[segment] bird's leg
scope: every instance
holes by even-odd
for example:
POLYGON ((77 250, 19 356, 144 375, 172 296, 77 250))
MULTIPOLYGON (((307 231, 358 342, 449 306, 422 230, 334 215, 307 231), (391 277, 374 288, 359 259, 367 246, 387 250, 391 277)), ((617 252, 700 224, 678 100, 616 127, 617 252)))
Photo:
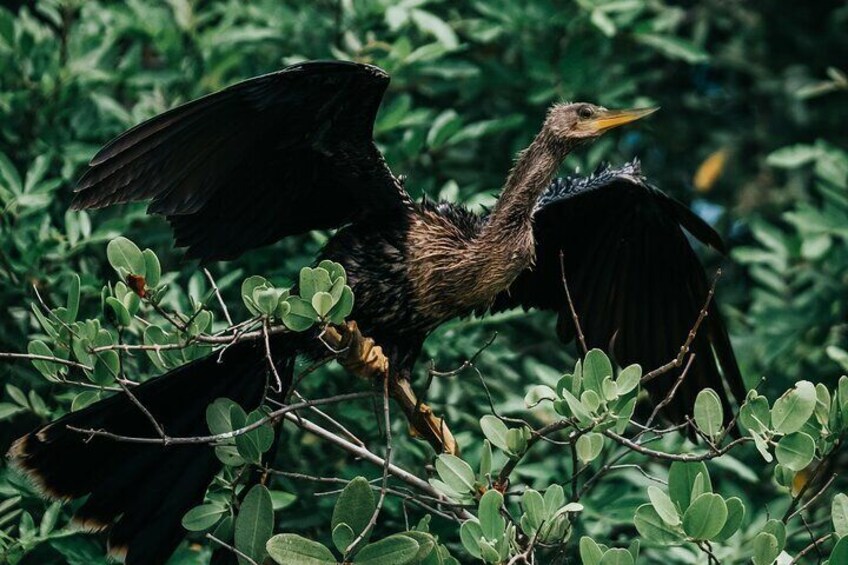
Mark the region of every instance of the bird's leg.
POLYGON ((328 326, 323 333, 323 339, 327 344, 340 352, 336 360, 351 373, 368 380, 383 378, 389 379, 390 395, 402 408, 409 422, 411 435, 425 439, 430 443, 436 451, 441 453, 458 454, 458 446, 454 437, 443 418, 437 417, 426 403, 419 402, 407 376, 398 371, 390 371, 389 360, 372 338, 364 337, 354 321, 342 326, 328 326))

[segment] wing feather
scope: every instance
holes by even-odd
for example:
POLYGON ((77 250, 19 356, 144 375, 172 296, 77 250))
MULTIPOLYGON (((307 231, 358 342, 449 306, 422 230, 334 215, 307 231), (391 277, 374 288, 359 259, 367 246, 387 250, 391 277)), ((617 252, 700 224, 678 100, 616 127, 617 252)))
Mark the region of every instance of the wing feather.
POLYGON ((207 260, 232 258, 247 250, 308 230, 339 227, 347 223, 391 216, 408 206, 408 198, 372 140, 373 122, 390 78, 377 67, 347 62, 310 62, 248 80, 177 107, 136 126, 107 144, 95 155, 77 187, 75 208, 97 208, 119 203, 150 200, 149 212, 165 215, 174 228, 178 244, 188 248, 187 255, 207 260))
MULTIPOLYGON (((565 342, 573 340, 575 331, 562 284, 558 257, 561 251, 568 283, 588 346, 608 350, 621 366, 638 362, 647 372, 675 358, 704 305, 709 288, 705 272, 685 232, 718 250, 725 249, 717 233, 687 208, 646 182, 635 162, 618 169, 604 168, 587 178, 559 179, 541 199, 533 219, 537 254, 535 267, 521 274, 510 288, 495 301, 495 311, 516 306, 552 310, 558 313, 558 333, 565 342)), ((685 383, 665 410, 666 416, 678 422, 691 413, 696 394, 706 386, 717 390, 730 418, 730 394, 741 404, 745 389, 722 318, 714 302, 691 347, 696 356, 685 383)), ((647 384, 654 402, 660 402, 667 394, 681 372, 677 369, 647 384)))

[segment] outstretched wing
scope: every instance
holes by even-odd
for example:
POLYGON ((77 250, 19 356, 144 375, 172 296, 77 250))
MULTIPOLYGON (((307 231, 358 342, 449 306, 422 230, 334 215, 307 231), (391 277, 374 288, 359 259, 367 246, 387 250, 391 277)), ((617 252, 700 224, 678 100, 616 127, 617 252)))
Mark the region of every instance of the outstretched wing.
POLYGON ((151 199, 149 212, 165 215, 173 227, 178 245, 188 247, 187 255, 205 260, 234 258, 246 250, 313 229, 326 229, 396 211, 405 204, 405 194, 371 138, 374 120, 390 77, 377 67, 349 62, 308 62, 248 80, 163 113, 123 133, 99 151, 79 183, 73 204, 75 208, 97 208, 119 203, 151 199))
MULTIPOLYGON (((587 345, 610 351, 621 366, 637 362, 647 371, 667 363, 678 354, 705 303, 709 286, 704 270, 683 230, 723 253, 723 242, 714 230, 683 205, 644 181, 636 161, 618 169, 604 168, 588 178, 557 179, 540 200, 534 217, 537 258, 535 268, 525 271, 495 303, 496 310, 519 305, 558 312, 558 334, 568 343, 576 336, 563 285, 563 268, 587 345)), ((696 356, 685 382, 665 411, 667 416, 678 422, 691 413, 697 392, 709 386, 717 391, 726 407, 725 414, 730 414, 725 382, 738 402, 744 399, 745 389, 721 315, 713 300, 690 349, 696 356)), ((681 372, 675 369, 646 385, 655 403, 664 398, 681 372)))

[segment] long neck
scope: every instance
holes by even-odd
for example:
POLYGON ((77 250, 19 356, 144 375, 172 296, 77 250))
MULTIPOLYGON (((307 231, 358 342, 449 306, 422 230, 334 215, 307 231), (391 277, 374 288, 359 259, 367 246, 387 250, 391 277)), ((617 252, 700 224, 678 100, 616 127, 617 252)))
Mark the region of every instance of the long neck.
POLYGON ((488 235, 499 239, 504 236, 515 235, 522 231, 531 230, 532 225, 531 220, 536 203, 541 194, 547 189, 560 164, 571 149, 570 145, 557 139, 546 129, 542 129, 531 144, 520 155, 509 175, 501 195, 491 214, 484 230, 488 235))

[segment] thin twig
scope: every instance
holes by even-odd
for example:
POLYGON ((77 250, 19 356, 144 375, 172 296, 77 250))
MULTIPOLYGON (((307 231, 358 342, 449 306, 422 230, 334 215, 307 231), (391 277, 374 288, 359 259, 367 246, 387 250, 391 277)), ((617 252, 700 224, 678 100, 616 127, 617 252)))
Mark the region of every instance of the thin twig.
MULTIPOLYGON (((385 465, 385 460, 366 448, 360 447, 314 423, 298 415, 288 413, 284 417, 299 427, 331 443, 357 457, 379 466, 385 465)), ((388 469, 390 474, 407 484, 450 506, 455 506, 427 482, 394 464, 389 464, 388 469)), ((451 508, 457 517, 464 520, 474 517, 465 510, 457 508, 451 508)))
POLYGON ((794 565, 802 562, 802 558, 815 549, 818 549, 818 546, 832 538, 833 534, 831 533, 827 533, 814 541, 804 548, 790 561, 789 565, 794 565))
POLYGON ((689 351, 693 342, 702 323, 708 314, 708 309, 714 295, 717 282, 722 272, 719 268, 714 277, 703 306, 693 326, 690 330, 676 357, 669 362, 657 368, 642 376, 641 383, 644 384, 664 374, 669 371, 680 367, 689 351))
POLYGON ((815 494, 805 503, 799 508, 789 515, 785 522, 791 521, 794 517, 799 515, 816 502, 821 496, 831 485, 835 480, 839 474, 834 473, 816 494, 815 494))
POLYGON ((563 286, 577 336, 579 342, 584 355, 588 354, 588 349, 576 309, 572 300, 572 299, 566 276, 564 262, 564 255, 562 250, 559 251, 559 257, 561 276, 563 286))
POLYGON ((232 553, 245 560, 251 565, 261 565, 249 556, 244 553, 233 546, 219 539, 212 534, 208 532, 205 537, 211 541, 232 552, 232 553))
POLYGON ((358 547, 364 540, 365 536, 369 534, 376 524, 384 503, 388 486, 389 470, 391 463, 392 446, 391 435, 391 426, 389 404, 389 378, 387 374, 383 379, 383 411, 386 441, 382 480, 378 501, 370 518, 364 529, 351 541, 344 551, 344 555, 347 556, 355 552, 358 547))
MULTIPOLYGON (((339 432, 357 445, 364 446, 364 442, 340 422, 325 412, 315 406, 310 406, 309 410, 322 418, 335 427, 339 432)), ((293 391, 294 396, 301 402, 305 402, 306 398, 302 396, 299 392, 293 391)), ((283 406, 283 404, 278 401, 273 399, 269 399, 270 402, 283 406)))
POLYGON ((692 353, 690 356, 684 369, 676 380, 672 387, 662 401, 656 405, 645 424, 645 429, 650 429, 654 421, 662 409, 669 404, 673 399, 682 383, 685 379, 694 360, 696 354, 692 353))
POLYGON ((41 355, 37 354, 0 352, 0 359, 21 359, 42 361, 46 361, 81 369, 85 371, 93 371, 93 368, 87 365, 70 360, 60 358, 53 356, 41 355))
MULTIPOLYGON (((138 408, 151 423, 158 436, 165 441, 167 436, 162 426, 153 415, 137 398, 130 390, 126 384, 126 380, 124 376, 123 360, 123 356, 118 354, 119 365, 116 380, 123 391, 134 405, 138 408)), ((118 330, 118 341, 120 344, 122 337, 122 332, 118 330)))
POLYGON ((229 326, 231 327, 233 326, 233 322, 226 305, 223 299, 219 289, 211 273, 207 268, 203 268, 203 271, 207 278, 217 299, 229 326))
POLYGON ((203 436, 151 438, 119 435, 104 430, 80 428, 68 425, 68 429, 85 435, 101 437, 131 443, 170 445, 210 444, 237 437, 258 428, 267 423, 276 421, 292 412, 318 405, 330 404, 371 397, 374 392, 355 392, 289 405, 274 411, 250 424, 232 431, 218 434, 203 436))
POLYGON ((276 385, 274 392, 279 393, 283 393, 283 387, 282 380, 278 372, 271 353, 270 345, 270 341, 268 333, 268 322, 265 318, 262 327, 264 338, 265 356, 271 371, 275 379, 276 385))

